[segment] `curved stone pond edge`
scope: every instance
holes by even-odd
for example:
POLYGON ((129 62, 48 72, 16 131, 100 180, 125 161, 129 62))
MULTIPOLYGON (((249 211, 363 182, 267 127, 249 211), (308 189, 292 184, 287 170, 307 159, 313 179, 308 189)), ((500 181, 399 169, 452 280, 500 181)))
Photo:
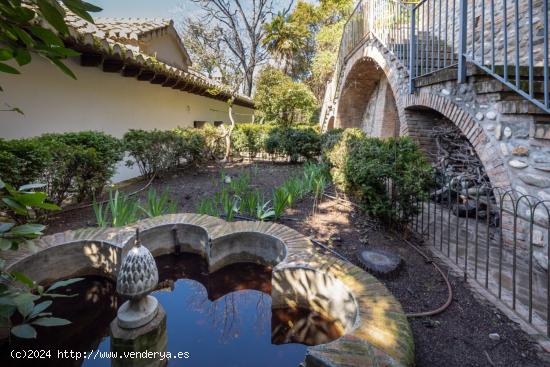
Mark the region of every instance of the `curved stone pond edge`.
POLYGON ((272 307, 276 308, 291 305, 307 308, 337 320, 344 331, 344 336, 332 342, 308 348, 305 363, 306 367, 367 366, 414 366, 414 344, 411 329, 400 304, 378 280, 358 267, 334 257, 318 254, 310 240, 295 230, 279 224, 266 222, 227 222, 218 218, 195 214, 173 214, 141 221, 123 228, 89 228, 46 236, 34 241, 28 249, 2 253, 8 271, 21 271, 38 283, 47 283, 64 278, 89 275, 101 275, 115 280, 122 259, 133 243, 136 227, 140 228, 142 244, 151 250, 155 257, 176 252, 187 252, 199 254, 205 258, 211 273, 235 262, 254 262, 273 266, 272 287, 272 307))

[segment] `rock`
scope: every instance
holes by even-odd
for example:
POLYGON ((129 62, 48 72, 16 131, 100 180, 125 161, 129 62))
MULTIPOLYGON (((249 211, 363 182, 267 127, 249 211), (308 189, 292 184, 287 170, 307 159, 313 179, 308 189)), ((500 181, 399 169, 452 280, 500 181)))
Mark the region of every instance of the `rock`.
POLYGON ((495 120, 497 116, 496 112, 492 111, 488 111, 485 115, 487 118, 487 119, 491 120, 495 120))
POLYGON ((534 254, 534 258, 537 264, 542 268, 547 271, 548 271, 548 258, 544 252, 545 251, 535 251, 534 254))
POLYGON ((501 140, 502 136, 502 125, 498 124, 496 127, 495 132, 495 136, 497 140, 501 140))
POLYGON ((537 194, 538 197, 543 200, 549 200, 550 202, 550 193, 548 193, 544 191, 539 191, 537 194))
POLYGON ((545 243, 544 238, 544 233, 540 230, 535 229, 533 232, 533 245, 540 247, 543 247, 545 243))
POLYGON ((504 135, 506 138, 510 138, 512 135, 512 129, 511 131, 510 127, 506 127, 504 130, 504 135))
POLYGON ((462 101, 462 98, 457 97, 456 99, 455 97, 455 101, 460 102, 462 101))
POLYGON ((382 249, 371 248, 357 251, 357 259, 361 267, 365 270, 380 278, 394 278, 399 272, 402 263, 402 259, 398 253, 387 251, 382 249))
POLYGON ((224 183, 229 184, 233 181, 232 180, 231 176, 227 175, 224 178, 224 183))
POLYGON ((500 143, 500 148, 502 155, 506 156, 510 153, 509 152, 507 144, 503 143, 500 143))
POLYGON ((464 84, 461 84, 459 87, 459 93, 462 94, 466 94, 468 91, 468 86, 464 84))
POLYGON ((493 131, 495 130, 495 126, 492 124, 486 126, 487 131, 493 131))
POLYGON ((498 341, 500 340, 500 335, 497 333, 492 333, 488 335, 491 340, 498 341))
POLYGON ((529 164, 523 161, 515 159, 513 159, 508 162, 508 164, 512 167, 518 169, 523 169, 529 166, 529 164))
POLYGON ((525 183, 529 185, 538 187, 542 188, 546 188, 550 187, 550 178, 543 176, 527 173, 529 174, 524 174, 519 176, 520 179, 525 183))
POLYGON ((535 165, 535 169, 546 172, 550 172, 550 164, 537 164, 539 165, 535 165))
POLYGON ((447 89, 442 89, 441 93, 446 96, 448 96, 452 93, 447 89))
POLYGON ((519 145, 521 146, 517 146, 512 149, 512 154, 516 156, 528 156, 529 154, 529 150, 527 147, 523 146, 519 145))
POLYGON ((480 112, 478 112, 475 116, 476 119, 480 121, 482 121, 484 118, 484 114, 480 112))

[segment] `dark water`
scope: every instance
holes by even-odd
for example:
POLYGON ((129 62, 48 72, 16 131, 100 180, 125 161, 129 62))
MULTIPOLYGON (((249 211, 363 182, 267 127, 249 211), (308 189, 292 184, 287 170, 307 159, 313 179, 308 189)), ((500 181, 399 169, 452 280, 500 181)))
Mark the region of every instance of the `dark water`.
MULTIPOLYGON (((341 336, 340 330, 334 322, 306 309, 271 309, 271 268, 253 264, 234 264, 209 275, 204 260, 198 256, 185 254, 180 256, 170 255, 157 258, 160 282, 157 290, 153 293, 165 309, 167 316, 166 338, 167 342, 166 352, 170 352, 174 357, 181 351, 181 358, 174 358, 167 361, 168 366, 212 367, 294 367, 304 360, 307 345, 314 345, 328 342, 341 336), (183 352, 188 352, 188 358, 184 358, 183 352)), ((67 294, 79 294, 75 298, 57 299, 51 309, 55 316, 70 319, 72 324, 64 327, 48 328, 38 328, 38 339, 30 342, 13 339, 11 345, 3 345, 0 362, 2 366, 38 365, 59 366, 111 366, 109 358, 99 359, 101 352, 110 352, 109 324, 116 316, 116 310, 123 301, 117 297, 114 284, 106 279, 89 277, 59 292, 67 294), (41 349, 51 351, 51 358, 23 362, 8 358, 12 350, 41 349), (92 359, 58 359, 58 351, 94 352, 92 359)))

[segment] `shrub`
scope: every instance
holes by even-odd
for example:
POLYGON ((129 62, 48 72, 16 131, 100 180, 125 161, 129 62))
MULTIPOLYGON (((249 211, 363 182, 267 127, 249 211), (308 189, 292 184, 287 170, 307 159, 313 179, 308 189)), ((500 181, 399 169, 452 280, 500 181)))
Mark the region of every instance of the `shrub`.
POLYGON ((128 166, 137 165, 142 175, 148 176, 185 165, 194 164, 198 164, 204 159, 205 155, 206 140, 202 132, 197 129, 178 129, 164 131, 158 130, 144 131, 146 130, 131 130, 124 135, 123 139, 125 148, 132 160, 127 161, 128 166))
POLYGON ((278 127, 271 130, 270 131, 265 142, 265 151, 271 154, 290 156, 291 162, 297 162, 300 157, 304 157, 306 159, 312 159, 320 155, 320 138, 318 133, 312 128, 282 128, 278 127))
POLYGON ((249 158, 253 158, 259 153, 265 150, 265 141, 270 130, 275 127, 272 125, 265 125, 250 123, 244 124, 237 124, 232 136, 232 145, 235 151, 244 154, 248 154, 249 158))
POLYGON ((122 159, 123 152, 121 143, 118 139, 101 132, 86 131, 84 132, 57 134, 46 134, 37 139, 49 150, 52 157, 52 164, 47 166, 44 173, 51 197, 59 204, 69 195, 74 193, 78 202, 100 194, 115 172, 117 162, 122 159))
POLYGON ((369 215, 385 220, 401 215, 406 218, 416 213, 415 198, 424 196, 431 184, 432 170, 424 155, 411 138, 401 138, 379 139, 366 137, 362 131, 355 129, 348 129, 341 134, 341 138, 326 154, 331 165, 331 173, 335 184, 345 191, 358 198, 366 211, 369 215), (387 191, 394 191, 392 195, 387 191))
POLYGON ((100 193, 114 173, 117 162, 122 158, 122 151, 120 141, 112 136, 99 132, 86 131, 88 132, 56 134, 46 134, 36 138, 13 140, 0 140, 0 172, 7 177, 6 181, 11 184, 19 186, 26 182, 42 182, 46 184, 46 191, 48 195, 58 205, 70 195, 75 195, 79 201, 100 193))

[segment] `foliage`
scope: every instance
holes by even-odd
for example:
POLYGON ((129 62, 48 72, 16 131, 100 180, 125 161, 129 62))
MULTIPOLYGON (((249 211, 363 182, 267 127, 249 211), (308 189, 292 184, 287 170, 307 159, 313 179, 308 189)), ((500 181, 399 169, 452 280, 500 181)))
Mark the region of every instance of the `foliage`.
POLYGON ((265 141, 269 132, 274 126, 262 124, 247 123, 245 124, 237 124, 236 128, 232 136, 232 144, 236 152, 247 154, 249 158, 254 158, 259 153, 265 150, 265 141))
POLYGON ((341 134, 341 139, 327 155, 331 165, 331 172, 334 183, 347 192, 358 198, 369 215, 385 220, 395 217, 400 214, 407 218, 416 213, 415 199, 419 197, 423 197, 432 183, 432 170, 425 157, 413 140, 407 137, 386 139, 368 138, 360 130, 348 129, 341 134))
POLYGON ((284 212, 289 206, 290 193, 283 187, 273 189, 273 202, 274 220, 280 220, 284 212))
MULTIPOLYGON (((4 263, 0 260, 0 327, 9 327, 11 334, 20 338, 36 338, 37 333, 34 327, 36 325, 49 327, 66 325, 71 322, 64 319, 53 317, 51 312, 45 312, 53 302, 49 300, 45 301, 35 304, 40 298, 53 298, 62 296, 51 292, 59 287, 79 281, 81 279, 73 279, 55 283, 46 290, 21 273, 15 272, 9 273, 4 270, 4 263), (13 318, 17 321, 15 325, 12 324, 13 318)), ((41 236, 45 226, 27 221, 33 216, 34 209, 48 210, 58 210, 58 207, 47 202, 47 196, 46 192, 34 191, 45 187, 40 184, 29 184, 16 189, 10 185, 5 183, 0 178, 0 213, 9 216, 6 223, 6 218, 0 218, 0 250, 5 251, 18 249, 21 244, 41 236)))
POLYGON ((28 218, 33 215, 33 209, 54 210, 59 210, 59 207, 46 201, 48 195, 44 192, 34 191, 43 187, 45 185, 35 184, 24 185, 17 189, 6 183, 0 179, 0 212, 7 216, 10 222, 5 222, 0 216, 0 250, 17 250, 20 244, 27 241, 41 236, 46 226, 39 224, 28 223, 28 218))
MULTIPOLYGON (((69 30, 65 21, 65 10, 58 0, 3 0, 0 7, 0 42, 0 68, 0 72, 15 74, 20 74, 19 70, 3 62, 13 60, 21 67, 31 62, 33 53, 49 60, 66 74, 75 79, 75 74, 61 61, 67 57, 80 55, 73 50, 65 47, 63 38, 69 36, 69 30)), ((101 12, 101 8, 80 0, 61 0, 64 6, 74 13, 75 15, 93 23, 93 19, 88 12, 101 12)))
POLYGON ((101 192, 114 173, 117 162, 122 158, 122 147, 119 140, 101 132, 84 131, 86 132, 55 134, 46 134, 39 137, 28 139, 0 140, 0 170, 7 175, 8 182, 14 186, 20 186, 27 182, 44 182, 46 186, 46 191, 55 203, 59 204, 69 196, 74 195, 79 202, 101 192))
POLYGON ((309 123, 317 107, 317 100, 307 85, 294 81, 282 71, 272 67, 266 67, 260 72, 256 81, 256 93, 254 98, 256 105, 258 117, 264 121, 271 123, 287 126, 294 124, 300 124, 309 123))
POLYGON ((166 191, 159 195, 155 189, 151 187, 147 194, 147 198, 145 206, 139 206, 140 210, 148 217, 151 218, 168 214, 172 214, 176 213, 177 209, 177 203, 170 200, 168 193, 166 191))
POLYGON ((16 272, 10 273, 2 272, 0 276, 0 326, 10 325, 10 320, 18 313, 17 318, 21 320, 20 322, 10 328, 11 334, 19 338, 28 339, 34 339, 38 335, 35 326, 49 327, 69 325, 70 321, 62 318, 52 317, 52 312, 45 312, 54 302, 50 299, 68 296, 52 292, 60 287, 64 287, 82 280, 84 278, 75 278, 56 282, 47 288, 37 285, 30 279, 23 274, 16 272), (36 302, 45 298, 52 298, 38 303, 36 302))
POLYGON ((196 129, 179 129, 163 131, 154 129, 150 131, 142 130, 131 130, 126 133, 123 138, 124 146, 129 155, 132 159, 127 162, 127 166, 137 165, 142 175, 149 176, 165 171, 185 165, 194 164, 199 164, 203 158, 205 153, 206 141, 201 132, 196 129))
POLYGON ((289 156, 292 163, 293 162, 297 162, 300 157, 302 157, 308 160, 315 158, 320 155, 320 136, 313 128, 275 128, 270 131, 265 143, 265 149, 267 153, 289 156))
POLYGON ((139 218, 139 211, 140 209, 138 200, 124 194, 121 194, 118 190, 109 192, 109 198, 105 206, 103 202, 98 203, 94 200, 92 207, 96 218, 96 222, 99 227, 104 227, 108 226, 115 227, 122 227, 137 221, 139 218))

